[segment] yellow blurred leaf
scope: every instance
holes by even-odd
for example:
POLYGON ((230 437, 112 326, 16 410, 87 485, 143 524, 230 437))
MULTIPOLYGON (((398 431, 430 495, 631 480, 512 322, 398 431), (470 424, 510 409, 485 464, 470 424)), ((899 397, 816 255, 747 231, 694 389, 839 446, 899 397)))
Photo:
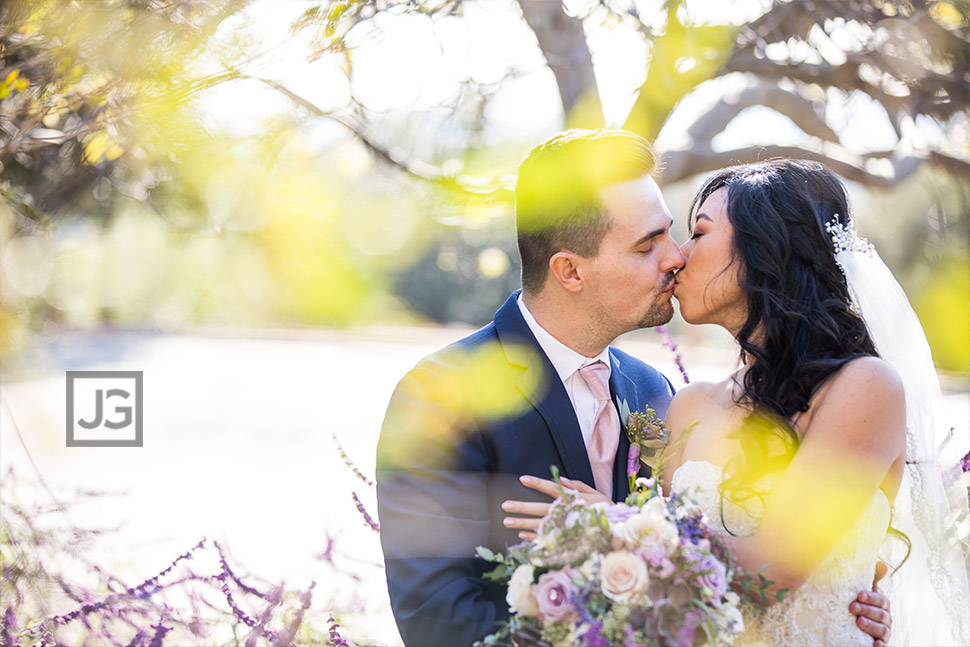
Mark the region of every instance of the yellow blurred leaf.
POLYGON ((954 30, 959 28, 964 25, 964 19, 959 9, 949 2, 941 1, 932 5, 929 10, 930 15, 936 23, 945 29, 950 30, 954 30))

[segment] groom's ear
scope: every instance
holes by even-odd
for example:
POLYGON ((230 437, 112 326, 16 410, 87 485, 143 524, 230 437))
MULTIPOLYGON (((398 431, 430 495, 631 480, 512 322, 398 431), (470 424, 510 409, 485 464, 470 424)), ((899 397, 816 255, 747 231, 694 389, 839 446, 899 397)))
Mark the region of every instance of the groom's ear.
POLYGON ((581 264, 579 256, 572 252, 567 250, 562 250, 551 257, 549 263, 549 273, 562 287, 571 292, 579 292, 582 288, 583 280, 582 273, 580 269, 581 264))

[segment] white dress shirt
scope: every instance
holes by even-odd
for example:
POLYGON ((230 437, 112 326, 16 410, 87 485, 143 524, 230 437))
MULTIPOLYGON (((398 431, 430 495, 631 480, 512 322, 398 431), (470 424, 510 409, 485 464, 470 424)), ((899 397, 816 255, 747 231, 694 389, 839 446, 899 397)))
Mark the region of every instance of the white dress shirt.
POLYGON ((540 326, 525 304, 521 293, 516 302, 527 324, 544 352, 551 362, 563 384, 577 417, 584 441, 584 445, 588 448, 594 424, 597 404, 592 392, 579 370, 582 366, 602 361, 611 372, 610 358, 608 348, 603 350, 598 356, 589 358, 569 348, 540 326))

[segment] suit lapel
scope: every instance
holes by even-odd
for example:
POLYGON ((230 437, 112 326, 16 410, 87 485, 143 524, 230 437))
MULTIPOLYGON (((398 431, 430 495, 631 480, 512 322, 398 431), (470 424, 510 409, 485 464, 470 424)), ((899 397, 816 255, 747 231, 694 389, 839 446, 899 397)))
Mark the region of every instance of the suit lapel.
POLYGON ((553 440, 566 476, 594 485, 593 477, 581 431, 574 410, 564 387, 549 359, 542 350, 522 316, 517 303, 519 291, 515 291, 495 315, 495 327, 509 363, 524 367, 525 371, 518 381, 519 388, 543 419, 553 440), (522 353, 509 352, 512 346, 528 349, 527 358, 523 364, 522 353), (537 390, 533 387, 537 384, 542 385, 537 390))
MULTIPOLYGON (((610 390, 614 404, 626 400, 630 407, 631 412, 639 409, 639 403, 637 397, 637 390, 635 381, 625 374, 618 358, 611 350, 610 354, 611 364, 610 390)), ((620 420, 621 429, 616 458, 614 464, 613 482, 614 501, 624 501, 630 491, 627 471, 627 467, 630 445, 625 429, 627 420, 620 420)))

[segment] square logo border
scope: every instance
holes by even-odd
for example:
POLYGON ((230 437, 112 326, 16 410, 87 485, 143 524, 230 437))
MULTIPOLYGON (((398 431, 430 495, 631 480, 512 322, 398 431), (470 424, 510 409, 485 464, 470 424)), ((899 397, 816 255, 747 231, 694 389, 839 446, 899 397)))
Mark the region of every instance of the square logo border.
POLYGON ((143 447, 143 371, 66 371, 66 447, 143 447), (120 378, 135 379, 135 393, 136 413, 134 421, 135 425, 135 438, 131 440, 83 440, 74 438, 74 381, 79 378, 101 378, 105 379, 120 378))

